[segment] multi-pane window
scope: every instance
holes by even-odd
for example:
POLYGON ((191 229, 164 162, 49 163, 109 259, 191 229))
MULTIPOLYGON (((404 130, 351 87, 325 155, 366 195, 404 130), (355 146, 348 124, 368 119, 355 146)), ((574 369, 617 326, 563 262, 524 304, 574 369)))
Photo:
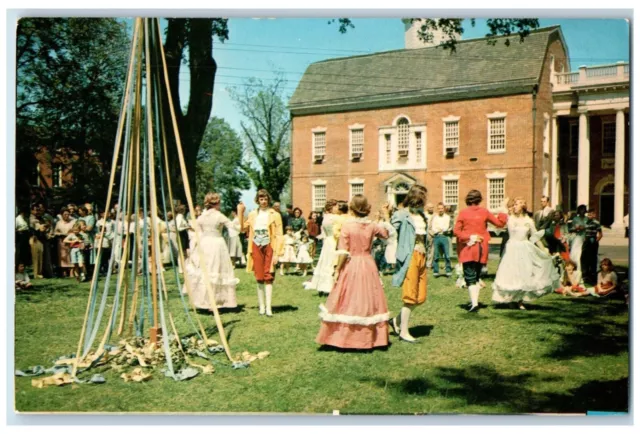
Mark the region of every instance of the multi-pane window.
POLYGON ((350 198, 358 194, 364 195, 364 184, 362 183, 351 183, 350 186, 350 198))
POLYGON ((392 143, 391 134, 385 134, 385 143, 386 159, 386 163, 389 164, 392 162, 392 143))
POLYGON ((403 158, 407 157, 409 152, 410 132, 409 122, 406 118, 402 118, 397 122, 398 142, 398 157, 403 158))
POLYGON ((615 155, 616 128, 616 122, 603 122, 602 149, 602 155, 615 155))
POLYGON ((445 121, 445 144, 445 152, 450 149, 452 149, 454 153, 458 153, 459 143, 459 121, 445 121))
POLYGON ((444 184, 443 189, 444 193, 443 197, 443 201, 445 205, 458 205, 458 199, 459 195, 458 188, 458 180, 456 179, 454 180, 444 180, 444 184))
POLYGON ((363 129, 351 129, 351 150, 352 154, 362 154, 364 150, 364 133, 363 129))
POLYGON ((579 127, 577 122, 571 122, 569 125, 569 152, 570 156, 578 156, 579 138, 579 127))
POLYGON ((506 120, 503 116, 502 118, 493 118, 489 119, 489 152, 500 152, 506 150, 506 134, 505 130, 506 120))
POLYGON ((421 162, 422 156, 422 132, 415 132, 416 153, 416 162, 421 162))
POLYGON ((326 152, 326 132, 313 132, 313 150, 314 156, 325 156, 326 152))
POLYGON ((326 184, 317 184, 313 186, 313 206, 314 210, 319 211, 323 209, 325 205, 326 201, 326 184))
POLYGON ((488 181, 488 206, 489 210, 494 211, 500 208, 504 200, 504 195, 505 193, 504 188, 505 182, 504 178, 489 178, 488 181))

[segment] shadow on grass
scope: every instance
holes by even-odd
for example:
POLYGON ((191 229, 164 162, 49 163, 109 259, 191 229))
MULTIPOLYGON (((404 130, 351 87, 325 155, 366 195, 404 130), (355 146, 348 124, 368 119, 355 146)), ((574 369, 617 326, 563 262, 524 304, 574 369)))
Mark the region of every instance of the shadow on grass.
POLYGON ((286 312, 297 311, 298 307, 297 306, 287 305, 283 305, 279 306, 273 306, 272 309, 273 313, 281 313, 286 312))
POLYGON ((369 349, 352 349, 335 347, 330 345, 321 345, 316 351, 323 352, 327 352, 350 353, 365 353, 384 352, 388 351, 392 344, 390 342, 389 345, 385 347, 377 347, 369 349))
POLYGON ((510 319, 521 322, 525 328, 527 324, 537 324, 562 326, 564 330, 553 335, 557 343, 545 356, 563 361, 577 357, 591 357, 605 355, 615 355, 628 351, 629 347, 629 332, 627 323, 613 321, 625 313, 627 306, 623 301, 589 297, 579 298, 563 298, 558 296, 554 303, 555 308, 547 305, 527 305, 527 311, 507 312, 500 313, 510 319))
POLYGON ((359 381, 370 383, 396 394, 426 396, 438 396, 463 400, 468 405, 498 407, 512 413, 556 412, 563 413, 578 413, 590 410, 599 411, 628 411, 628 377, 607 381, 589 381, 575 388, 559 392, 541 392, 535 391, 541 384, 563 380, 562 376, 540 376, 530 373, 524 373, 513 375, 503 375, 490 366, 480 365, 474 365, 464 368, 437 367, 431 376, 409 378, 394 382, 383 378, 364 378, 359 381))
POLYGON ((417 338, 421 337, 425 337, 430 335, 434 327, 433 325, 421 325, 417 326, 414 326, 409 329, 410 335, 417 338))
MULTIPOLYGON (((76 297, 82 288, 80 288, 78 283, 74 280, 72 280, 68 283, 57 283, 49 285, 46 284, 46 279, 44 279, 28 289, 18 290, 15 294, 16 300, 24 299, 24 300, 32 302, 49 302, 52 295, 62 295, 66 297, 76 297)), ((88 295, 88 287, 87 289, 87 297, 88 295)))

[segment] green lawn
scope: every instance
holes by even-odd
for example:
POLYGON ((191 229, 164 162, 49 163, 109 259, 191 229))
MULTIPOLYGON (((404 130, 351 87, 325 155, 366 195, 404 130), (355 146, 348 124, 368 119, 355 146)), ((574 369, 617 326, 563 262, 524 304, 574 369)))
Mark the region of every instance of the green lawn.
MULTIPOLYGON (((429 278, 427 303, 414 311, 411 333, 420 338, 419 345, 405 344, 392 335, 389 349, 369 352, 341 352, 318 347, 314 340, 319 328, 318 305, 324 298, 302 288, 302 276, 277 276, 274 294, 275 317, 269 318, 258 315, 254 279, 243 270, 237 270, 239 311, 222 314, 232 351, 269 351, 271 355, 243 370, 232 370, 222 353, 215 356, 217 372, 180 383, 157 374, 147 383, 124 383, 117 372, 105 371, 106 384, 39 388, 31 387, 31 378, 16 377, 16 410, 26 412, 269 412, 330 413, 336 408, 343 414, 485 413, 582 412, 589 410, 627 411, 628 405, 629 350, 628 309, 622 299, 566 298, 553 293, 531 305, 528 311, 496 308, 491 303, 491 290, 483 289, 480 302, 488 305, 476 314, 467 313, 467 291, 455 288, 454 280, 429 278)), ((18 369, 40 364, 48 368, 56 357, 75 352, 86 306, 89 284, 60 279, 35 281, 35 290, 16 294, 15 364, 18 369)), ((180 333, 190 333, 178 296, 174 289, 169 301, 180 333)), ((398 290, 391 287, 390 277, 384 278, 391 313, 396 314, 401 306, 398 290)), ((200 317, 215 339, 213 317, 200 313, 200 317)), ((165 273, 169 282, 173 273, 165 273)))

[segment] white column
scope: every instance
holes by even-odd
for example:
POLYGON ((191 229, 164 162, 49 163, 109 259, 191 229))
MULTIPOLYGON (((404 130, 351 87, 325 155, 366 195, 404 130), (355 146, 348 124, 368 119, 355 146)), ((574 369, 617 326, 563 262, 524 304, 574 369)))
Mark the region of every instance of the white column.
POLYGON ((577 206, 583 205, 583 204, 589 207, 589 197, 590 155, 590 148, 588 132, 589 127, 588 117, 585 111, 579 115, 579 139, 578 162, 577 195, 577 206))
POLYGON ((625 157, 625 117, 623 109, 616 112, 616 127, 615 162, 614 189, 614 221, 611 228, 619 232, 624 230, 623 218, 624 214, 624 179, 625 157))
POLYGON ((551 186, 551 205, 554 210, 558 203, 558 173, 557 169, 558 157, 558 121, 557 116, 554 115, 552 118, 551 131, 551 180, 550 178, 551 186))

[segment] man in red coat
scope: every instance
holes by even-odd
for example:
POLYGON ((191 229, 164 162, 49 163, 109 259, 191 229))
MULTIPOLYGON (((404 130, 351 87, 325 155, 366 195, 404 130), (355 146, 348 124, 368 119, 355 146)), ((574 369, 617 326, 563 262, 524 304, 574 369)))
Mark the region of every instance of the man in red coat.
POLYGON ((478 205, 482 202, 482 196, 479 190, 470 190, 465 199, 467 207, 459 213, 454 229, 454 234, 457 238, 458 248, 458 261, 463 264, 464 279, 469 291, 471 302, 470 312, 477 310, 480 289, 479 281, 482 265, 488 263, 489 245, 490 234, 487 229, 487 223, 490 222, 498 227, 505 227, 508 217, 506 213, 499 213, 497 217, 485 208, 478 205))

